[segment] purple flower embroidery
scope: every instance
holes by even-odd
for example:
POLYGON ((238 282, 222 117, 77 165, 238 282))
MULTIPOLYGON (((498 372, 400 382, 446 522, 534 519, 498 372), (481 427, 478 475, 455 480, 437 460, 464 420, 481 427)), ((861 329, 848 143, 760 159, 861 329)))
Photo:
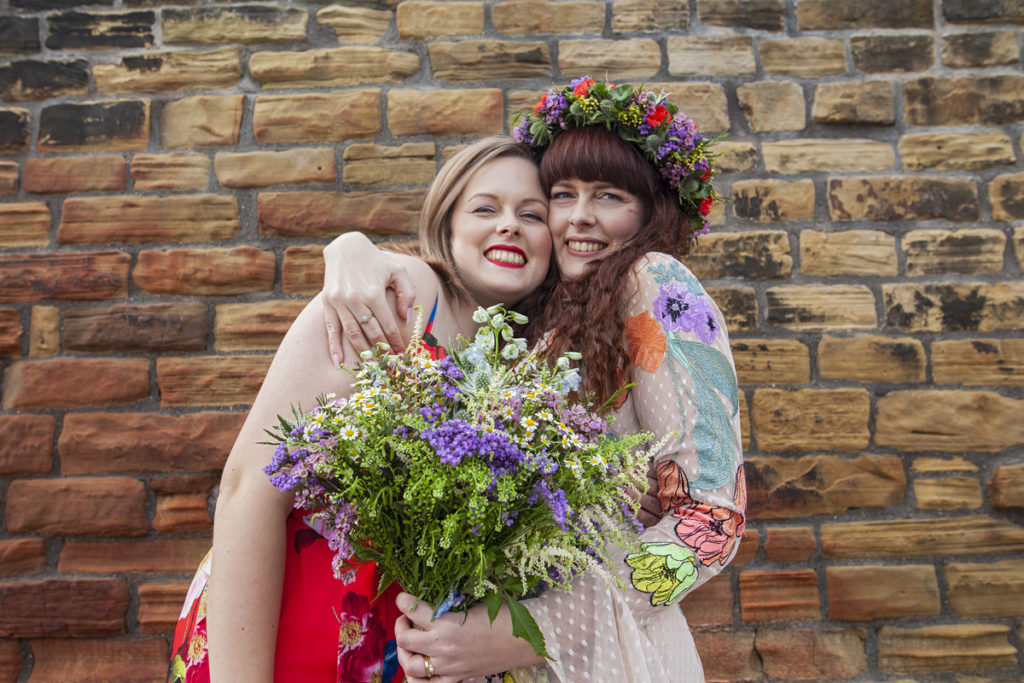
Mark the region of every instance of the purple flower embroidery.
POLYGON ((695 332, 699 340, 704 343, 709 345, 713 343, 718 333, 719 324, 708 298, 704 297, 697 297, 696 311, 697 319, 695 327, 695 332))
POLYGON ((694 330, 701 318, 699 299, 685 285, 679 282, 667 282, 660 285, 658 295, 654 302, 654 311, 657 318, 666 330, 690 332, 694 330))

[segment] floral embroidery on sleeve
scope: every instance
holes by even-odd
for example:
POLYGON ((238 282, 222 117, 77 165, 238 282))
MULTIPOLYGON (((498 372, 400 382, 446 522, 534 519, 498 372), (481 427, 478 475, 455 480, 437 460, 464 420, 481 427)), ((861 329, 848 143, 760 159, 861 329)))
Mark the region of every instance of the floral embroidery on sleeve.
POLYGON ((647 310, 628 319, 625 324, 624 333, 628 343, 630 359, 634 366, 653 373, 662 365, 667 347, 667 338, 660 325, 647 310))
POLYGON ((637 590, 651 595, 650 601, 653 606, 671 604, 698 580, 697 560, 692 550, 687 547, 664 542, 662 543, 641 543, 639 551, 629 554, 624 561, 633 569, 631 580, 633 587, 637 590))
MULTIPOLYGON (((745 519, 744 515, 728 508, 701 502, 678 507, 673 516, 680 519, 675 528, 676 533, 682 542, 694 550, 701 563, 706 566, 716 562, 724 566, 731 557, 734 549, 745 529, 745 519)), ((735 481, 734 505, 740 510, 745 509, 746 493, 744 468, 741 464, 736 473, 735 481)), ((685 481, 685 475, 680 469, 678 474, 685 481)))

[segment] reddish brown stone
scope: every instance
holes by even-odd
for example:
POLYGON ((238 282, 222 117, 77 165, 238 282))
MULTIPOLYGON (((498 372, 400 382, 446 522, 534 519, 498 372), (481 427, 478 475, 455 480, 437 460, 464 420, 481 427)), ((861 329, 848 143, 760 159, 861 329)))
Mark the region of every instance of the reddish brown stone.
POLYGON ((681 605, 689 626, 712 626, 731 625, 733 621, 733 611, 734 599, 731 578, 731 573, 721 573, 687 595, 681 605))
MULTIPOLYGON (((202 493, 206 496, 220 482, 220 473, 216 475, 173 475, 154 478, 150 480, 150 487, 156 495, 165 494, 170 495, 188 493, 202 493)), ((243 418, 245 414, 240 414, 243 418)))
POLYGON ((32 641, 31 645, 34 657, 32 680, 49 681, 134 681, 138 682, 164 680, 170 653, 167 643, 164 639, 119 638, 115 639, 80 639, 68 640, 52 639, 32 641))
POLYGON ((126 162, 122 156, 85 156, 87 157, 35 158, 26 160, 22 183, 25 190, 36 193, 65 193, 100 191, 108 192, 123 191, 126 187, 126 162))
POLYGON ((45 571, 47 563, 45 538, 18 538, 0 540, 0 577, 4 578, 37 573, 45 571))
POLYGON ((809 527, 769 527, 767 531, 764 550, 768 558, 777 562, 806 562, 815 553, 817 545, 813 529, 809 527))
POLYGON ((762 661, 754 647, 755 630, 751 629, 747 630, 719 629, 694 629, 693 636, 703 664, 705 679, 709 683, 731 683, 735 681, 749 681, 758 680, 762 673, 762 661))
POLYGON ((820 681, 856 678, 868 670, 868 661, 865 648, 866 632, 862 629, 758 629, 754 645, 762 660, 765 675, 771 680, 791 680, 820 681))
POLYGON ((147 292, 161 294, 203 296, 219 296, 243 294, 271 290, 274 282, 276 260, 273 253, 250 246, 215 249, 183 249, 164 251, 144 251, 140 253, 132 276, 136 286, 147 292))
POLYGON ((209 331, 209 317, 207 305, 199 302, 127 304, 67 308, 64 315, 63 335, 64 347, 71 350, 93 352, 137 352, 196 351, 205 349, 209 331))
POLYGON ((22 335, 21 312, 16 309, 0 309, 0 356, 10 356, 15 357, 21 355, 22 343, 22 335))
POLYGON ((152 196, 127 196, 71 198, 65 201, 60 225, 58 229, 58 241, 67 244, 122 242, 187 242, 217 240, 234 237, 241 229, 237 198, 233 196, 191 194, 162 197, 152 196))
POLYGON ((173 573, 193 573, 210 548, 211 541, 209 536, 192 536, 183 538, 122 541, 67 541, 62 548, 57 571, 71 573, 145 573, 150 574, 173 573))
POLYGON ((258 197, 258 219, 260 235, 292 237, 333 237, 340 233, 356 230, 377 234, 415 234, 425 192, 420 189, 398 192, 355 192, 343 193, 318 191, 275 193, 260 193, 258 197))
POLYGON ((923 626, 915 628, 903 628, 895 626, 883 626, 878 633, 878 667, 883 672, 919 673, 929 675, 979 670, 1002 669, 1018 666, 1018 650, 1008 641, 1012 638, 1010 625, 977 623, 958 623, 923 626))
POLYGON ((149 361, 142 359, 86 359, 59 358, 55 359, 16 362, 8 368, 3 377, 3 408, 8 410, 17 409, 27 410, 109 405, 131 403, 149 396, 149 361))
POLYGON ((0 476, 28 474, 44 474, 52 471, 52 459, 53 443, 56 427, 56 418, 51 415, 0 415, 0 476))
POLYGON ((5 607, 0 613, 0 637, 75 637, 125 633, 125 618, 129 603, 128 587, 124 579, 47 579, 38 581, 0 584, 0 601, 5 607))
POLYGON ((755 571, 749 570, 740 572, 739 583, 742 619, 746 622, 806 619, 821 619, 821 606, 818 592, 816 572, 810 569, 787 571, 755 571))
POLYGON ((141 632, 149 634, 172 634, 180 614, 189 587, 188 583, 152 583, 140 585, 138 591, 140 604, 138 620, 141 632))
POLYGON ((44 202, 34 201, 26 202, 9 202, 0 204, 0 248, 35 246, 47 246, 50 242, 51 213, 49 208, 44 202))
POLYGON ((933 617, 941 614, 941 600, 934 567, 927 565, 897 566, 871 566, 826 567, 827 592, 829 601, 829 618, 838 621, 870 621, 876 619, 889 619, 915 617, 933 617))
POLYGON ((178 494, 172 495, 158 496, 156 500, 156 509, 152 524, 154 530, 163 533, 182 531, 211 530, 212 522, 208 507, 208 494, 178 494))
POLYGON ((126 297, 128 293, 128 274, 131 257, 126 253, 114 251, 77 253, 12 255, 0 257, 0 302, 34 302, 46 299, 85 300, 94 300, 126 297))
POLYGON ((218 305, 216 309, 216 319, 214 331, 214 348, 219 351, 256 350, 275 350, 280 344, 286 332, 307 303, 302 300, 275 300, 262 302, 218 305))
POLYGON ((761 533, 756 529, 748 526, 743 535, 739 545, 739 549, 730 564, 735 567, 740 567, 745 565, 754 560, 758 553, 760 546, 760 541, 761 533))
POLYGON ((103 478, 71 478, 19 479, 11 483, 6 503, 7 527, 11 533, 42 533, 54 536, 100 535, 123 536, 138 536, 146 533, 145 489, 141 480, 125 477, 103 478))
POLYGON ((157 359, 157 376, 160 389, 162 406, 216 406, 249 405, 254 400, 269 367, 271 359, 269 355, 253 356, 222 356, 177 358, 163 357, 157 359))
POLYGON ((308 247, 288 247, 285 251, 281 269, 282 273, 282 289, 289 294, 299 294, 314 295, 323 288, 325 266, 322 254, 324 248, 320 246, 310 246, 308 247))
POLYGON ((20 643, 12 640, 2 640, 0 643, 0 680, 11 683, 18 681, 24 665, 20 643))

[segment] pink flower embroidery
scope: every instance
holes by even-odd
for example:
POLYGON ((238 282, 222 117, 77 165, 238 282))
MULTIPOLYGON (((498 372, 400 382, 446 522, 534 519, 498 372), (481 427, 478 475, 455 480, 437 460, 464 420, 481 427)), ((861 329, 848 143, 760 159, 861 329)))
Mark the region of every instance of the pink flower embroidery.
POLYGON ((383 673, 383 664, 385 632, 376 613, 371 609, 369 601, 366 597, 350 591, 344 597, 340 614, 337 667, 338 680, 347 683, 373 683, 381 680, 383 673))

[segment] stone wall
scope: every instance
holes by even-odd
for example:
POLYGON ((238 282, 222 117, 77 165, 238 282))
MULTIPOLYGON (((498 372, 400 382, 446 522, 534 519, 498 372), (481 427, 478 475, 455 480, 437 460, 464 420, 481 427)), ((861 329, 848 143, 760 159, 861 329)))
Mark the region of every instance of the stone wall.
POLYGON ((714 211, 714 230, 688 259, 727 315, 741 384, 751 520, 736 563, 684 603, 711 681, 852 680, 1004 681, 1024 678, 1024 207, 1022 34, 1024 6, 1019 0, 547 0, 212 3, 148 0, 0 0, 0 504, 0 680, 159 680, 187 580, 209 545, 211 495, 231 443, 285 328, 322 281, 321 248, 336 233, 360 229, 382 239, 412 234, 424 190, 448 150, 482 135, 509 130, 510 118, 550 86, 587 73, 666 90, 709 133, 724 132, 721 187, 732 199, 714 211))

